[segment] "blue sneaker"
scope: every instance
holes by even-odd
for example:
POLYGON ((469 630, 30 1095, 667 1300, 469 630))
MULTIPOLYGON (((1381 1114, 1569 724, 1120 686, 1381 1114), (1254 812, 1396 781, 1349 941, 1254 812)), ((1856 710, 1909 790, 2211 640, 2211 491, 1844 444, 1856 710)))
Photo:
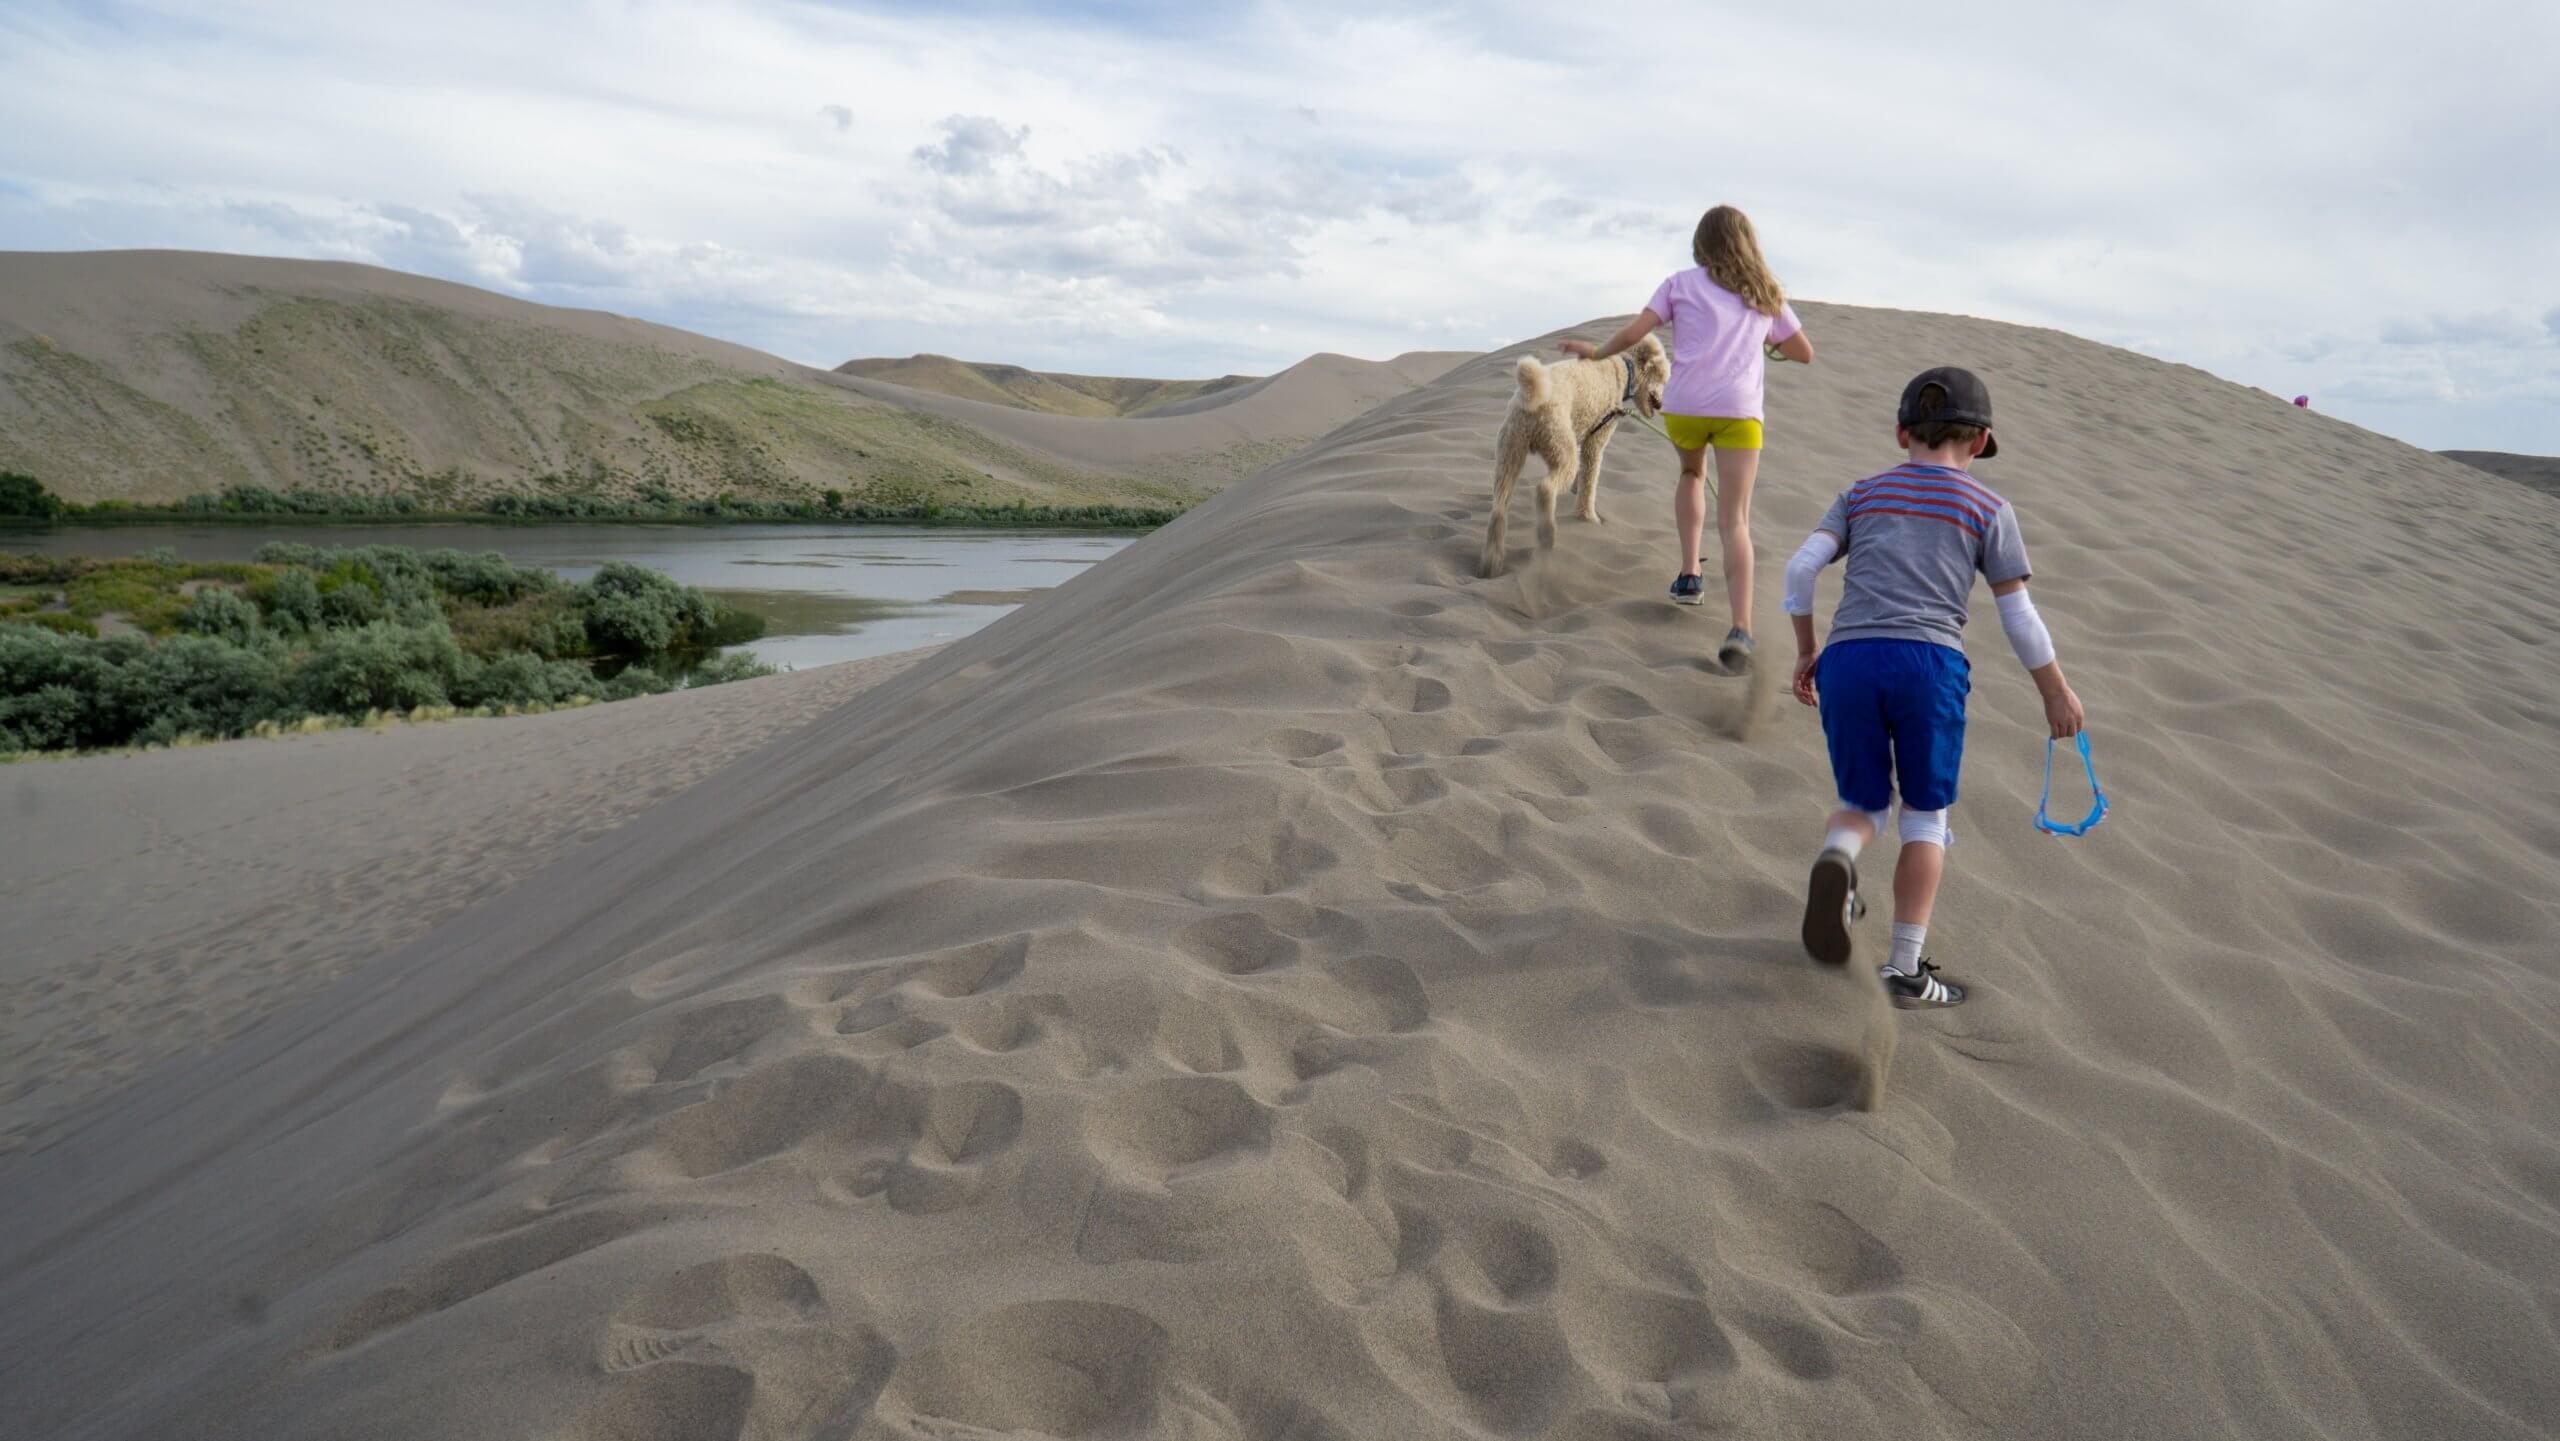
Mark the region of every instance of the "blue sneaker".
POLYGON ((1719 660, 1728 672, 1740 673, 1748 668, 1755 648, 1752 636, 1738 626, 1730 629, 1719 649, 1719 660))
POLYGON ((1702 604, 1704 594, 1702 576, 1695 573, 1678 575, 1670 586, 1670 597, 1674 603, 1693 606, 1702 604))

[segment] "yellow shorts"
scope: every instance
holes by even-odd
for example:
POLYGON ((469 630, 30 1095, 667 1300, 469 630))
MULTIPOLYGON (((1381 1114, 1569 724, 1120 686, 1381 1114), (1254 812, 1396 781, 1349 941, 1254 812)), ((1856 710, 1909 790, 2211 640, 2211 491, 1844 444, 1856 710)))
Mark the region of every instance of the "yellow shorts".
POLYGON ((1761 450, 1764 442, 1762 421, 1754 418, 1702 417, 1664 413, 1660 418, 1673 445, 1685 450, 1703 449, 1711 445, 1718 449, 1761 450))

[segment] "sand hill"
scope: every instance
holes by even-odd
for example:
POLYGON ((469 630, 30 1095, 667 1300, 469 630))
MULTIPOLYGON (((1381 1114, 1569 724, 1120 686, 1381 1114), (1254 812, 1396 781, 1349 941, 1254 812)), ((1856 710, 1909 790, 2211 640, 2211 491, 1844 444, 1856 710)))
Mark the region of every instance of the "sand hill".
POLYGON ((2450 450, 2439 453, 2450 459, 2517 481, 2553 496, 2560 496, 2560 458, 2499 452, 2450 450))
MULTIPOLYGON (((1019 366, 963 361, 929 353, 903 358, 867 358, 851 360, 836 367, 837 372, 890 382, 909 388, 1052 414, 1091 416, 1128 416, 1142 414, 1157 406, 1214 393, 1250 382, 1254 377, 1234 375, 1194 381, 1089 376, 1029 370, 1019 366)), ((1452 355, 1451 364, 1464 357, 1452 355)))
MULTIPOLYGON (((0 1415, 42 1437, 1568 1437, 2549 1437, 2560 1414, 2559 681, 2549 566, 2560 524, 2544 497, 2251 390, 2055 333, 1936 316, 1803 306, 1824 363, 1776 372, 1760 509, 1768 574, 1837 488, 1889 459, 1891 396, 1924 363, 1971 364, 1997 389, 2005 453, 1983 475, 2022 506, 2043 608, 2090 711, 2116 815, 2076 843, 2031 831, 2042 751, 2033 696, 1981 608, 1968 786, 1934 950, 1977 990, 1963 1010, 1901 1016, 1796 950, 1797 895, 1829 789, 1811 716, 1703 662, 1723 619, 1663 604, 1667 457, 1622 437, 1597 527, 1568 524, 1553 564, 1471 579, 1513 351, 1475 360, 1205 504, 1172 526, 188 1064, 104 1099, 48 1146, 0 1158, 0 1415), (1899 1033, 1887 1098, 1868 1111, 1882 1035, 1899 1033)), ((326 920, 276 915, 285 942, 326 920)))
POLYGON ((610 314, 541 306, 460 285, 358 265, 174 252, 0 253, 0 468, 32 473, 66 498, 166 501, 239 484, 351 494, 412 494, 464 506, 498 493, 810 498, 831 487, 876 502, 1180 503, 1195 500, 1425 378, 1410 366, 1316 357, 1317 383, 1179 424, 1091 420, 1059 430, 1013 423, 1026 413, 831 374, 723 342, 610 314))

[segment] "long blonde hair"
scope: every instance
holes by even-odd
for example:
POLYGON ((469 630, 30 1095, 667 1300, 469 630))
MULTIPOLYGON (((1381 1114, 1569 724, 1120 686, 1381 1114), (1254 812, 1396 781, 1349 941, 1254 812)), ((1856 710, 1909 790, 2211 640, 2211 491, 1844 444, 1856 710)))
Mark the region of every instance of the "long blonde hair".
POLYGON ((1775 318, 1785 304, 1782 289, 1763 258, 1751 222, 1743 212, 1728 204, 1709 209, 1699 222, 1693 237, 1693 258, 1715 282, 1740 297, 1753 310, 1775 318))

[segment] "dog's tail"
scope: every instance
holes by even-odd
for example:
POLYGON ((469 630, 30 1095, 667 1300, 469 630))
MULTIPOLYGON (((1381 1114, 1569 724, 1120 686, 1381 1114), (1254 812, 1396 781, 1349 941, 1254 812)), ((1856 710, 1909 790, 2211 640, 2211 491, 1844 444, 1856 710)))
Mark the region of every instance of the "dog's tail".
POLYGON ((1533 356, 1523 356, 1518 363, 1516 374, 1518 390, 1523 400, 1531 407, 1544 407, 1548 402, 1551 395, 1545 366, 1533 356))

